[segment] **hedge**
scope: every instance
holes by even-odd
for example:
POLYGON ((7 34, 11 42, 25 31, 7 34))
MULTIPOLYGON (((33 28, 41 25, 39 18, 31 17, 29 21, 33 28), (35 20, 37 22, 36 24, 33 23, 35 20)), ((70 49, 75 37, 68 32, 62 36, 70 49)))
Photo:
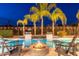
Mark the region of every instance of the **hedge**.
POLYGON ((0 30, 0 35, 4 37, 9 37, 13 36, 13 30, 0 30))

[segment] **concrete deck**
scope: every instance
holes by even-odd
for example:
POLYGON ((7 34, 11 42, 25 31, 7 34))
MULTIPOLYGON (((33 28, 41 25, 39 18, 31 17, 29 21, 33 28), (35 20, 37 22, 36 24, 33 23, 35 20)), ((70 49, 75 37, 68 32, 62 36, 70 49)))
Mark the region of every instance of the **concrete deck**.
MULTIPOLYGON (((57 52, 55 52, 55 48, 49 48, 49 53, 44 56, 58 56, 57 52)), ((32 54, 33 55, 30 54, 29 49, 25 48, 27 49, 25 49, 22 51, 21 56, 36 56, 32 54)), ((78 56, 79 56, 79 52, 76 52, 78 56)), ((41 54, 40 56, 42 56, 41 54)), ((71 54, 70 56, 72 56, 71 54)), ((62 56, 63 56, 63 55, 62 54, 62 56)))
MULTIPOLYGON (((30 54, 29 49, 26 48, 25 50, 24 48, 21 54, 21 56, 36 56, 32 54, 33 55, 30 54)), ((57 56, 57 54, 54 50, 56 49, 54 48, 49 48, 49 53, 44 56, 57 56)), ((42 56, 41 54, 40 56, 42 56)))

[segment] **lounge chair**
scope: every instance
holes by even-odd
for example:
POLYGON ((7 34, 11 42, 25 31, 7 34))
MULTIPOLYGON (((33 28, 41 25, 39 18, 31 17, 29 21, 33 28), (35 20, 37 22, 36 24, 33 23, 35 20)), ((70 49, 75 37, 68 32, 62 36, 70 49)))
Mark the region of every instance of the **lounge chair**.
POLYGON ((67 50, 66 50, 61 47, 63 45, 61 44, 57 46, 55 51, 58 53, 58 56, 62 55, 67 56, 68 56, 69 53, 75 56, 77 56, 76 51, 76 44, 74 43, 77 37, 77 35, 75 35, 69 45, 67 50), (71 47, 73 51, 72 52, 70 51, 71 47))
POLYGON ((7 44, 3 38, 1 38, 2 42, 0 42, 1 47, 0 48, 2 51, 1 55, 0 53, 1 56, 10 55, 10 51, 7 45, 7 44), (4 51, 7 50, 6 52, 4 51))

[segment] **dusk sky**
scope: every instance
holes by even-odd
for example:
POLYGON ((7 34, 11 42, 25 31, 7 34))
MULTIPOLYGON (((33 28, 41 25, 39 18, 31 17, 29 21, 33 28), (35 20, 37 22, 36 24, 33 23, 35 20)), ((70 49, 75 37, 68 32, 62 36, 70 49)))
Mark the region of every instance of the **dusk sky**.
MULTIPOLYGON (((25 17, 23 16, 30 13, 30 10, 29 12, 30 7, 34 6, 37 4, 29 3, 9 3, 11 4, 5 3, 0 3, 0 25, 9 25, 16 26, 16 24, 18 19, 22 19, 25 17)), ((79 4, 70 3, 68 4, 69 3, 61 4, 63 3, 58 3, 57 6, 59 8, 64 12, 67 18, 67 25, 68 25, 72 24, 77 23, 76 14, 79 8, 79 4)), ((44 25, 47 25, 52 23, 49 18, 45 17, 47 18, 44 18, 44 25)), ((28 24, 29 25, 33 25, 33 23, 29 21, 28 24)), ((56 24, 61 24, 61 21, 57 21, 56 24)), ((41 21, 37 22, 37 25, 40 25, 41 22, 39 22, 41 21)))

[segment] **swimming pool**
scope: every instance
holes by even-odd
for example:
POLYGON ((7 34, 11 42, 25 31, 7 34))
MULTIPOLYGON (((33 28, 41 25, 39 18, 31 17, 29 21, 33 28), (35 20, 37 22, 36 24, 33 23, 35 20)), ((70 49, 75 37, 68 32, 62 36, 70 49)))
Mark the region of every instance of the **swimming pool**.
MULTIPOLYGON (((10 39, 6 38, 9 40, 6 40, 7 45, 13 47, 17 45, 18 44, 19 45, 23 45, 23 41, 24 42, 26 47, 28 47, 33 44, 38 42, 38 40, 43 43, 45 44, 50 48, 55 48, 55 47, 57 43, 61 43, 61 42, 65 45, 72 41, 71 39, 73 38, 58 38, 58 40, 52 40, 50 41, 46 39, 34 39, 28 40, 30 39, 26 40, 22 39, 24 38, 18 38, 18 40, 10 39)), ((2 45, 0 43, 0 53, 2 53, 2 45)), ((75 42, 75 43, 79 43, 79 38, 77 38, 75 42)), ((4 52, 7 52, 7 49, 5 47, 4 52)), ((0 42, 3 42, 2 38, 1 40, 0 38, 0 42)), ((11 50, 11 49, 10 48, 10 50, 11 50)))

